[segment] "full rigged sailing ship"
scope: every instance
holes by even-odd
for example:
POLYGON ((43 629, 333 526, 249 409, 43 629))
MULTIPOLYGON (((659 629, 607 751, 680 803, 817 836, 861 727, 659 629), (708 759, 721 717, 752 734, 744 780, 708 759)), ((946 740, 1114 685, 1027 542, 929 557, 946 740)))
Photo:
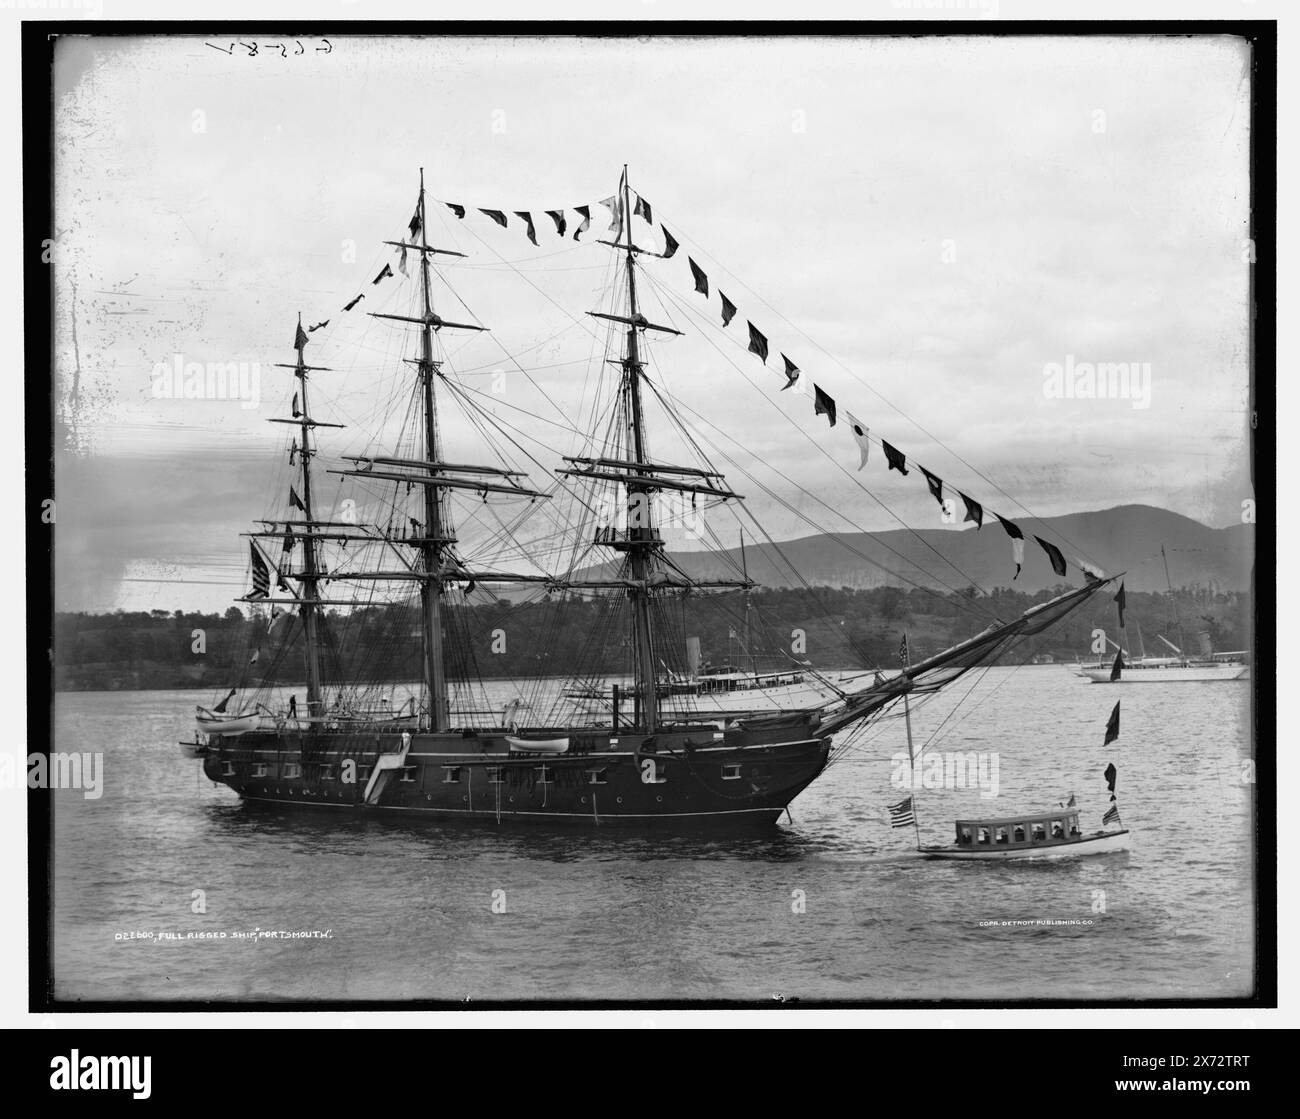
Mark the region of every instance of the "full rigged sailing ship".
POLYGON ((486 442, 520 443, 448 375, 443 336, 486 331, 482 324, 442 318, 432 296, 439 263, 465 254, 430 245, 423 172, 415 217, 392 249, 419 259, 409 314, 369 312, 375 318, 399 325, 416 344, 401 383, 408 402, 394 446, 340 458, 351 465, 330 469, 361 495, 326 506, 319 491, 317 430, 343 427, 313 414, 311 384, 324 367, 307 365, 301 319, 295 338, 293 415, 272 420, 291 427, 289 511, 249 534, 253 591, 241 600, 269 608, 268 660, 301 645, 307 702, 276 703, 266 679, 250 690, 238 683, 214 709, 199 708, 196 739, 181 745, 209 776, 249 801, 322 809, 410 813, 442 818, 626 826, 772 823, 854 736, 903 698, 933 694, 973 668, 1007 657, 1113 582, 1099 577, 901 670, 835 679, 810 668, 783 700, 778 686, 765 710, 723 715, 699 708, 673 668, 686 641, 685 617, 709 597, 748 592, 755 584, 743 570, 733 579, 695 579, 671 556, 661 530, 666 496, 710 509, 740 501, 682 421, 647 361, 647 337, 683 333, 647 319, 637 295, 641 256, 668 258, 634 243, 630 189, 624 169, 609 248, 617 263, 610 309, 587 312, 610 325, 606 408, 594 410, 585 453, 569 455, 544 489, 495 445, 500 464, 454 462, 445 454, 438 405, 450 398, 476 409, 471 428, 486 442), (580 664, 564 664, 570 678, 539 718, 542 692, 520 683, 512 700, 496 707, 483 686, 465 630, 468 596, 505 585, 524 586, 554 604, 601 598, 625 623, 626 676, 609 682, 603 710, 589 701, 606 687, 580 664), (494 538, 519 542, 514 530, 540 504, 564 495, 575 512, 555 519, 549 548, 517 547, 517 558, 550 557, 549 569, 508 571, 465 554, 451 502, 478 497, 465 520, 481 525, 497 500, 525 506, 494 538), (648 407, 653 400, 697 462, 662 462, 651 454, 648 407), (417 638, 421 679, 404 697, 375 652, 399 653, 417 638), (385 646, 369 633, 378 618, 394 623, 385 646), (355 597, 340 596, 339 585, 363 588, 355 597), (282 541, 278 561, 265 551, 282 541))

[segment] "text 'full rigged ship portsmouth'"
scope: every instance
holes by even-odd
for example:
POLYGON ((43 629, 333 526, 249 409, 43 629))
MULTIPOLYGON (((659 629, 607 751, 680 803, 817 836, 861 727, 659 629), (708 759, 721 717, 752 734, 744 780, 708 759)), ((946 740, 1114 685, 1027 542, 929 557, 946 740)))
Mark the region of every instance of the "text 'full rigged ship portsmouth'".
POLYGON ((346 518, 320 496, 317 428, 343 427, 314 417, 309 386, 318 370, 303 360, 307 335, 298 328, 293 416, 272 421, 290 426, 290 510, 250 534, 253 592, 242 600, 270 609, 267 660, 292 646, 304 654, 305 702, 286 706, 265 684, 234 688, 214 709, 200 708, 195 741, 181 744, 211 778, 251 801, 312 808, 510 822, 550 821, 590 826, 770 823, 839 755, 834 735, 866 726, 903 697, 933 693, 975 667, 1004 657, 1091 598, 1112 580, 1098 578, 900 671, 833 678, 810 668, 750 680, 750 711, 721 715, 702 705, 677 669, 693 609, 705 598, 748 593, 749 573, 712 581, 689 578, 664 546, 659 509, 688 500, 710 508, 739 500, 687 430, 646 360, 648 335, 682 333, 647 320, 637 298, 642 256, 667 258, 634 243, 626 171, 618 193, 613 239, 598 242, 616 254, 608 309, 589 313, 608 323, 603 423, 591 422, 585 454, 567 456, 546 488, 533 488, 498 443, 518 443, 484 411, 474 427, 503 465, 447 461, 439 418, 440 402, 476 407, 472 395, 449 376, 443 338, 487 328, 439 316, 432 283, 447 283, 438 259, 465 255, 429 245, 423 174, 416 213, 394 251, 419 257, 405 314, 370 313, 400 326, 413 346, 391 372, 404 407, 396 443, 339 459, 351 465, 329 471, 357 489, 356 507, 373 515, 346 518), (512 583, 552 600, 600 599, 622 619, 626 672, 606 685, 579 665, 538 664, 538 674, 572 673, 542 717, 537 690, 500 706, 487 700, 459 618, 470 595, 512 583), (555 521, 551 571, 509 571, 476 562, 459 547, 454 501, 465 502, 477 524, 502 503, 533 508, 556 496, 570 499, 575 513, 555 521), (348 642, 378 616, 399 618, 391 642, 419 645, 421 681, 404 698, 373 664, 348 662, 348 642), (651 454, 650 405, 694 452, 695 464, 661 462, 651 454), (609 496, 624 514, 608 524, 609 496))

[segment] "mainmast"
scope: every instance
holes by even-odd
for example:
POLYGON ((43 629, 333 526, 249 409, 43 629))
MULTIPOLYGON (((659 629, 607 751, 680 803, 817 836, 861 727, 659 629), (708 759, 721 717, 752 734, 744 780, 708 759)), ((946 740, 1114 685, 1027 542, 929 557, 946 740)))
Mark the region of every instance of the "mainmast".
MULTIPOLYGON (((657 677, 653 649, 651 605, 647 580, 652 566, 652 554, 658 543, 654 535, 650 489, 636 485, 634 478, 646 472, 641 469, 632 471, 627 487, 629 519, 628 530, 630 572, 634 585, 628 591, 633 609, 638 710, 636 722, 648 733, 653 733, 658 722, 657 677)), ((631 462, 643 468, 649 463, 646 453, 640 382, 642 374, 639 347, 635 262, 627 169, 625 164, 622 185, 622 210, 629 318, 621 390, 624 396, 631 462)))
MULTIPOLYGON (((450 727, 450 700, 447 687, 443 649, 441 611, 443 584, 441 577, 443 550, 449 542, 444 536, 441 490, 433 484, 424 487, 424 537, 420 542, 421 567, 427 578, 421 582, 422 624, 425 687, 429 703, 431 729, 438 733, 450 727)), ((423 172, 421 167, 418 209, 421 255, 420 259, 423 318, 419 367, 423 399, 423 458, 429 465, 441 461, 434 380, 439 365, 433 359, 433 310, 431 297, 429 251, 425 213, 425 192, 423 172)))

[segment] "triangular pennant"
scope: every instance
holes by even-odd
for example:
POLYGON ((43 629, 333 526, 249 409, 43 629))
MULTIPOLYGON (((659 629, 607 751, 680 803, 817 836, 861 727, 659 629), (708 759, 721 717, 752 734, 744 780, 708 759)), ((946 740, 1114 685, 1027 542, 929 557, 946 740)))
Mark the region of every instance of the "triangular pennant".
POLYGON ((582 218, 580 225, 575 229, 574 240, 579 241, 580 235, 590 227, 590 206, 575 206, 575 210, 582 218))
POLYGON ((647 223, 653 224, 652 210, 649 202, 638 194, 634 209, 634 214, 643 217, 647 223))
POLYGON ((296 508, 305 513, 306 508, 293 486, 290 486, 290 491, 289 500, 290 506, 296 508))
POLYGON ((1117 650, 1109 678, 1110 682, 1118 682, 1121 680, 1122 672, 1126 666, 1123 659, 1122 650, 1117 650))
POLYGON ((308 333, 312 333, 327 326, 328 326, 330 320, 324 320, 308 327, 308 333))
POLYGON ((942 492, 943 483, 942 480, 923 467, 918 466, 924 476, 930 492, 942 508, 944 504, 942 492))
POLYGON ((599 202, 610 210, 612 221, 607 231, 613 235, 613 240, 618 240, 622 236, 623 225, 622 204, 619 196, 611 196, 599 202))
POLYGON ((692 258, 688 257, 688 263, 694 279, 695 291, 707 297, 709 293, 708 280, 707 276, 700 267, 696 264, 692 258))
MULTIPOLYGON (((1120 701, 1117 701, 1108 720, 1103 746, 1108 745, 1113 741, 1117 740, 1120 734, 1120 701)), ((1113 794, 1115 790, 1115 784, 1116 772, 1113 765, 1108 765, 1106 774, 1110 792, 1113 794)))
POLYGON ((504 228, 507 226, 507 217, 502 211, 480 208, 478 211, 488 217, 499 225, 504 228))
POLYGON ((722 307, 722 326, 727 327, 736 313, 737 307, 719 290, 722 307))
POLYGON ((784 391, 794 385, 797 381, 800 375, 800 370, 783 352, 781 355, 784 363, 784 373, 787 379, 786 384, 782 386, 780 391, 784 391))
POLYGON ((566 219, 562 210, 555 210, 553 211, 546 211, 547 215, 552 219, 556 227, 557 234, 563 238, 567 225, 566 219))
POLYGON ((1022 531, 1017 524, 1008 520, 1000 515, 994 513, 1009 537, 1023 541, 1024 537, 1022 531))
POLYGON ((980 503, 975 501, 959 491, 959 493, 965 506, 965 514, 963 521, 968 521, 976 523, 978 531, 982 526, 983 518, 983 509, 980 503))
POLYGON ((350 311, 362 300, 366 297, 363 292, 357 296, 351 301, 345 305, 343 309, 345 312, 350 311))
POLYGON ((376 277, 372 281, 372 285, 377 285, 383 280, 394 275, 391 264, 386 264, 376 277))
POLYGON ((669 231, 665 227, 661 225, 665 241, 665 251, 660 255, 664 259, 668 259, 672 257, 678 249, 679 245, 677 241, 669 231))
POLYGON ((1119 626, 1122 630, 1125 626, 1126 594, 1124 584, 1121 582, 1118 592, 1114 597, 1118 610, 1119 626))
POLYGON ((748 351, 758 355, 765 365, 768 354, 768 340, 751 323, 747 322, 749 337, 748 351))
POLYGON ((1013 576, 1013 582, 1018 576, 1022 569, 1024 561, 1024 550, 1025 542, 1023 537, 1013 537, 1011 541, 1013 557, 1013 561, 1016 570, 1013 576))
POLYGON ((881 444, 887 460, 889 469, 896 470, 905 476, 909 474, 906 464, 905 455, 887 442, 882 439, 881 444))
POLYGON ((514 215, 524 220, 526 227, 526 234, 531 243, 538 245, 536 237, 534 224, 530 212, 522 212, 516 211, 514 215))
POLYGON ((814 382, 814 410, 817 415, 826 414, 831 427, 835 426, 837 418, 837 409, 835 401, 818 386, 814 382))
POLYGON ((1036 540, 1048 556, 1052 567, 1057 576, 1065 576, 1067 571, 1065 559, 1060 550, 1050 543, 1035 535, 1036 540))
POLYGON ((466 214, 466 210, 465 206, 454 203, 449 202, 444 203, 454 214, 457 218, 463 220, 466 214))

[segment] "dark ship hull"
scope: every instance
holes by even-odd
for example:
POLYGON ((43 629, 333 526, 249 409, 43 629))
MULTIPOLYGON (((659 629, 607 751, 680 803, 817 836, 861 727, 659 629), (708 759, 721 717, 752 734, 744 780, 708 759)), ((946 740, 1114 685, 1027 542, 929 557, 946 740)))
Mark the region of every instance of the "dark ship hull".
POLYGON ((503 731, 395 734, 336 729, 260 731, 216 740, 198 749, 208 778, 231 787, 247 801, 296 808, 326 808, 493 822, 684 828, 773 824, 793 799, 825 769, 832 739, 816 734, 816 719, 783 719, 719 731, 711 727, 670 727, 650 735, 590 728, 571 732, 564 754, 540 754, 523 749, 503 731))

